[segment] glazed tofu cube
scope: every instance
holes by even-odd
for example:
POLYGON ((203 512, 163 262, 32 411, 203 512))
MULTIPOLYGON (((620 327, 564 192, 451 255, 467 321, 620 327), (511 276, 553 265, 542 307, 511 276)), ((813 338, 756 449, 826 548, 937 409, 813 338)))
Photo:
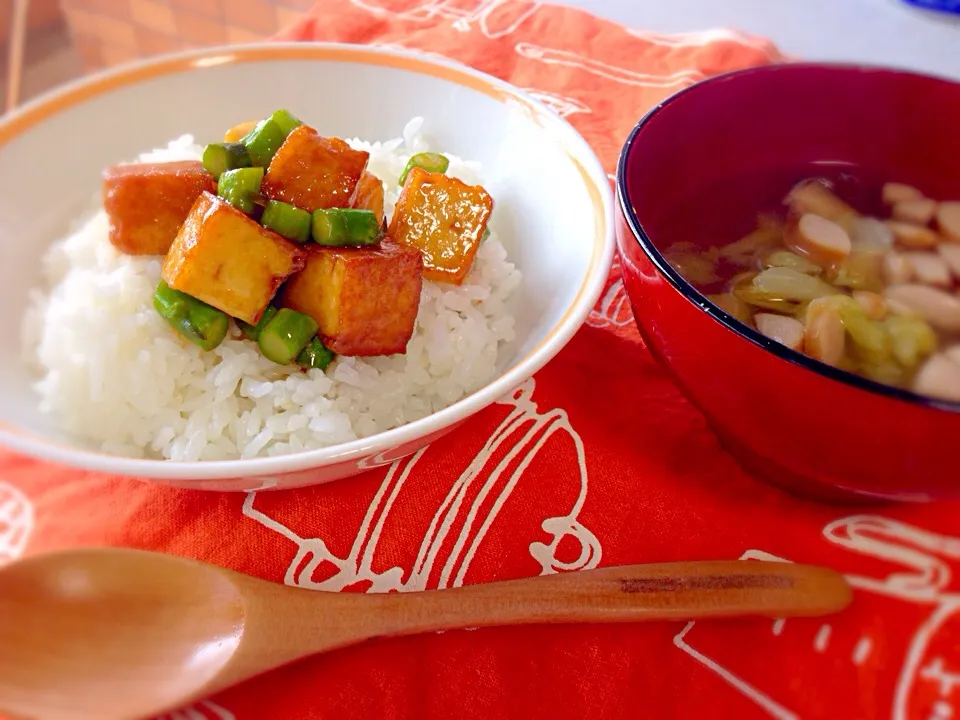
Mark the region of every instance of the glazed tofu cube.
POLYGON ((338 138, 324 138, 309 126, 299 126, 289 134, 272 159, 263 180, 262 191, 270 199, 281 200, 311 212, 320 209, 349 207, 357 184, 367 165, 369 153, 352 149, 347 143, 338 138))
POLYGON ((282 284, 289 276, 303 268, 304 254, 297 245, 266 229, 219 197, 205 192, 199 197, 169 251, 162 268, 162 278, 171 287, 194 297, 248 323, 255 324, 282 284))
POLYGON ((415 167, 409 173, 393 214, 388 233, 395 241, 420 250, 423 256, 425 279, 459 285, 469 271, 493 208, 493 200, 481 186, 469 186, 456 178, 415 167))
POLYGON ((357 249, 315 246, 308 248, 305 268, 286 284, 281 295, 280 304, 311 316, 318 323, 323 341, 335 353, 350 356, 390 355, 404 352, 413 333, 418 312, 422 282, 422 263, 420 253, 412 248, 387 241, 375 247, 357 249))
POLYGON ((119 165, 107 169, 102 175, 102 200, 104 209, 109 219, 109 241, 121 252, 134 255, 165 255, 201 192, 216 192, 216 183, 197 160, 178 162, 119 165))
POLYGON ((383 224, 384 218, 384 189, 382 181, 374 175, 365 170, 357 184, 351 206, 356 209, 364 209, 372 211, 376 215, 378 223, 383 224))

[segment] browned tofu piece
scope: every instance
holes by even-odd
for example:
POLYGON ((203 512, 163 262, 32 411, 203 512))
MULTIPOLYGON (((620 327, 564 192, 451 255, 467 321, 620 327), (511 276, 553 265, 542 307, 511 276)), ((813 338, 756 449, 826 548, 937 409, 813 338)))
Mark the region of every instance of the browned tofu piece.
POLYGON ((352 208, 371 210, 376 216, 379 224, 383 225, 384 217, 384 190, 382 181, 371 173, 365 170, 357 183, 351 205, 352 208))
POLYGON ((224 135, 224 142, 240 142, 248 133, 254 129, 258 121, 252 120, 254 121, 247 121, 230 128, 224 135))
POLYGON ((167 252, 198 197, 205 191, 216 193, 216 184, 212 176, 206 172, 199 161, 133 164, 113 166, 105 170, 102 177, 102 203, 110 223, 109 240, 121 252, 134 255, 162 255, 167 252))
POLYGON ((395 241, 419 249, 423 256, 424 278, 459 285, 469 271, 493 208, 493 199, 482 187, 467 185, 458 179, 439 173, 431 173, 416 167, 409 172, 389 226, 389 234, 395 241))
POLYGON ((334 353, 350 356, 390 355, 404 352, 415 328, 422 284, 422 264, 420 252, 387 240, 378 246, 358 249, 316 246, 308 247, 305 268, 288 282, 281 293, 280 304, 311 316, 318 323, 323 341, 334 353))
POLYGON ((301 125, 292 131, 271 160, 262 184, 262 192, 271 199, 284 201, 311 212, 320 209, 349 207, 357 184, 367 165, 369 153, 352 149, 347 143, 338 138, 325 138, 308 126, 301 125))
POLYGON ((219 197, 205 192, 198 198, 169 251, 162 268, 162 278, 169 286, 199 299, 234 317, 252 324, 256 323, 284 280, 304 267, 304 253, 297 245, 266 229, 219 197))

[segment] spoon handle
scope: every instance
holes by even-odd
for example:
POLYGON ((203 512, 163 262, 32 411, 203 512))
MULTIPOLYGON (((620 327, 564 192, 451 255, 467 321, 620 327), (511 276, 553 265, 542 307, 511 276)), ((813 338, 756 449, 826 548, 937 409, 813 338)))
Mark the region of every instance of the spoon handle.
POLYGON ((614 567, 478 585, 423 593, 384 596, 392 627, 400 634, 455 628, 536 623, 599 622, 627 622, 749 616, 785 617, 817 616, 840 611, 850 604, 853 592, 842 575, 826 568, 776 562, 734 561, 704 561, 614 567))

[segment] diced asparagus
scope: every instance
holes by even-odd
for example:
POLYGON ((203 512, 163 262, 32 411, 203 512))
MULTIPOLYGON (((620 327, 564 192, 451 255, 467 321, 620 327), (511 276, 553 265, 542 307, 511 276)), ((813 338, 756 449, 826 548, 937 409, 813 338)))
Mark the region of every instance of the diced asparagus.
POLYGON ((167 322, 185 338, 207 351, 216 348, 226 336, 230 320, 226 314, 191 296, 171 288, 162 279, 155 292, 153 303, 156 310, 167 322))
POLYGON ((270 304, 264 311, 259 321, 256 325, 252 325, 241 320, 237 320, 238 325, 245 337, 253 341, 257 341, 261 332, 266 325, 277 313, 277 308, 270 304))
POLYGON ((228 143, 214 143, 207 145, 203 153, 202 162, 204 169, 217 180, 224 172, 235 169, 248 167, 252 164, 250 156, 245 145, 241 143, 228 143))
POLYGON ((334 359, 335 354, 322 343, 316 335, 297 357, 296 362, 301 366, 308 369, 315 369, 325 370, 334 359))
POLYGON ((294 129, 304 123, 286 109, 279 109, 272 114, 269 119, 277 125, 283 133, 285 137, 294 129))
POLYGON ((307 242, 311 237, 312 217, 310 213, 295 206, 281 201, 270 200, 265 204, 263 213, 261 217, 261 224, 265 227, 292 241, 299 243, 307 242))
POLYGON ((377 220, 375 213, 370 210, 331 208, 314 211, 312 221, 312 237, 319 245, 332 246, 371 245, 380 242, 381 227, 377 220))
POLYGON ((288 111, 282 109, 276 111, 269 117, 257 123, 251 131, 243 138, 243 142, 246 146, 252 159, 252 164, 264 168, 268 166, 273 156, 286 139, 292 130, 303 123, 288 111))
POLYGON ((276 122, 268 118, 259 122, 243 141, 250 155, 253 165, 263 168, 268 166, 273 156, 285 140, 287 135, 276 122))
POLYGON ((251 214, 255 207, 254 197, 259 194, 264 172, 263 167, 248 167, 229 170, 221 175, 218 184, 218 195, 236 208, 247 214, 251 214))
POLYGON ((424 152, 413 155, 408 162, 399 179, 399 185, 403 185, 411 169, 418 166, 428 172, 437 173, 445 173, 449 166, 449 160, 441 154, 430 152, 424 152))
POLYGON ((309 316, 287 308, 282 308, 277 313, 262 329, 258 338, 258 344, 264 356, 276 363, 286 365, 293 362, 316 334, 318 327, 317 323, 309 316))

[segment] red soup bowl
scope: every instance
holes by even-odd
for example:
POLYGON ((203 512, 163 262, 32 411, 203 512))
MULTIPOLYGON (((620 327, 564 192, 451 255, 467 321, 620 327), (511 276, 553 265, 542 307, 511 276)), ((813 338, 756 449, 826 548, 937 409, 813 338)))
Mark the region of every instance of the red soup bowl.
POLYGON ((960 403, 940 402, 830 367, 765 337, 711 303, 666 261, 662 251, 677 240, 712 246, 741 236, 753 229, 757 211, 777 204, 796 181, 812 176, 831 176, 871 198, 884 180, 910 183, 936 199, 960 199, 960 85, 943 79, 884 69, 824 64, 790 64, 739 71, 710 79, 675 94, 648 113, 630 134, 620 158, 616 184, 621 214, 618 235, 623 275, 638 327, 650 350, 668 367, 684 393, 701 409, 727 447, 745 468, 763 479, 808 496, 831 500, 875 499, 925 501, 960 497, 960 403))

